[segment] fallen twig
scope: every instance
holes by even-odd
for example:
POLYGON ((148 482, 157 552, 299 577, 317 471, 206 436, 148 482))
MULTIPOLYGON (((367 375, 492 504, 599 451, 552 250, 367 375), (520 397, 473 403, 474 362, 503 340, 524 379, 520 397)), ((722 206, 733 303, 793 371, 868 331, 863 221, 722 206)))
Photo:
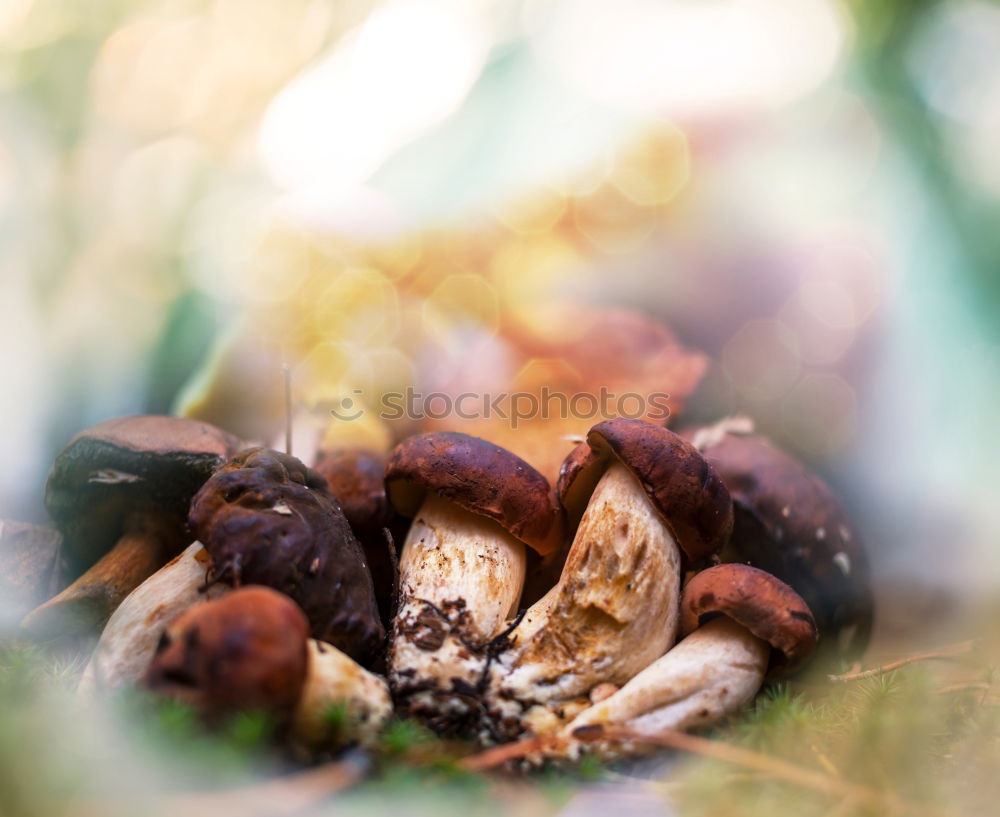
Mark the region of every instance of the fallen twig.
POLYGON ((458 763, 459 767, 468 771, 480 772, 485 771, 498 767, 511 760, 516 760, 538 753, 560 748, 568 743, 567 739, 557 736, 528 737, 521 740, 492 747, 479 753, 464 758, 458 763))
POLYGON ((909 664, 927 660, 942 659, 950 659, 971 651, 976 643, 974 639, 935 650, 911 656, 871 669, 839 675, 828 675, 828 680, 842 682, 857 680, 876 676, 893 671, 909 664))
POLYGON ((766 775, 804 788, 870 805, 883 814, 937 814, 927 808, 909 803, 890 793, 846 781, 819 771, 806 768, 786 761, 730 744, 671 730, 654 733, 644 733, 622 728, 588 729, 580 731, 579 739, 586 741, 607 741, 640 743, 674 749, 700 755, 756 771, 766 775))
POLYGON ((630 742, 671 748, 719 760, 766 774, 806 788, 884 805, 888 795, 870 788, 850 783, 821 771, 809 769, 777 758, 720 741, 708 739, 673 730, 665 730, 654 733, 645 733, 623 728, 611 728, 586 733, 580 737, 585 741, 606 740, 618 742, 630 742))
POLYGON ((962 682, 953 684, 934 690, 935 694, 945 694, 966 691, 989 691, 995 688, 993 685, 987 682, 962 682))

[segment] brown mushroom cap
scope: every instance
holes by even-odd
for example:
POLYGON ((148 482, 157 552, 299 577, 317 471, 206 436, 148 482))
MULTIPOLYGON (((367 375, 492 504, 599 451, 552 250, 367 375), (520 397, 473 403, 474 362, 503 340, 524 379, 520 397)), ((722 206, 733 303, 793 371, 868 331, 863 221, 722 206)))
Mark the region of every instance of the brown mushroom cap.
POLYGON ((202 421, 166 416, 130 416, 99 423, 76 435, 56 458, 46 486, 45 504, 51 516, 65 536, 65 553, 78 570, 89 566, 113 546, 122 533, 125 517, 138 510, 151 512, 176 521, 177 532, 181 532, 190 499, 212 472, 240 447, 240 442, 230 434, 202 421))
POLYGON ((388 624, 391 618, 397 585, 397 567, 395 555, 384 530, 389 527, 392 540, 402 542, 404 520, 396 514, 389 502, 385 487, 385 455, 366 449, 343 449, 323 453, 313 468, 325 478, 330 491, 337 500, 363 550, 372 576, 376 598, 383 622, 388 624))
POLYGON ((558 483, 559 495, 572 525, 578 522, 594 489, 612 457, 616 457, 638 478, 651 502, 663 518, 688 560, 696 563, 719 551, 728 540, 732 527, 732 503, 728 492, 713 468, 692 445, 668 429, 641 420, 620 418, 600 422, 591 428, 586 442, 572 451, 563 464, 558 483))
POLYGON ((304 614, 287 596, 265 587, 244 587, 216 600, 197 604, 184 611, 167 626, 145 677, 145 684, 153 690, 196 707, 210 720, 238 711, 257 710, 285 719, 290 715, 302 691, 308 668, 308 623, 304 614))
POLYGON ((742 564, 724 564, 707 569, 695 575, 684 588, 681 603, 680 626, 682 635, 686 636, 715 615, 725 615, 771 646, 779 654, 772 658, 772 665, 777 663, 786 671, 795 668, 809 655, 816 645, 818 638, 816 623, 807 604, 791 587, 765 571, 742 564))
POLYGON ((546 478, 523 460, 505 449, 477 437, 455 432, 430 432, 409 437, 394 448, 387 465, 385 481, 390 502, 402 514, 411 518, 417 513, 427 493, 432 492, 473 513, 494 520, 512 535, 543 555, 559 546, 561 539, 561 515, 546 478))
POLYGON ((575 529, 580 520, 603 469, 590 470, 604 460, 602 454, 594 450, 584 441, 575 446, 562 462, 557 479, 556 488, 557 497, 564 508, 571 528, 575 529), (580 478, 581 474, 585 474, 584 478, 580 478))
POLYGON ((681 433, 688 438, 702 437, 704 455, 717 470, 733 498, 735 517, 734 532, 724 558, 757 566, 791 585, 809 604, 824 640, 823 648, 838 649, 845 657, 861 654, 869 639, 874 615, 867 554, 835 495, 825 482, 796 459, 757 435, 727 432, 698 434, 698 429, 681 433))
POLYGON ((354 531, 359 534, 370 531, 379 532, 391 523, 393 511, 386 494, 385 485, 385 455, 365 449, 342 449, 322 454, 313 468, 326 479, 331 493, 336 497, 344 514, 354 531))
POLYGON ((380 649, 384 636, 375 601, 372 579, 360 546, 323 477, 294 457, 267 449, 255 448, 240 453, 214 473, 192 500, 189 516, 190 527, 212 556, 214 577, 236 584, 249 583, 269 586, 291 597, 306 613, 314 637, 331 643, 360 662, 369 661, 380 649))

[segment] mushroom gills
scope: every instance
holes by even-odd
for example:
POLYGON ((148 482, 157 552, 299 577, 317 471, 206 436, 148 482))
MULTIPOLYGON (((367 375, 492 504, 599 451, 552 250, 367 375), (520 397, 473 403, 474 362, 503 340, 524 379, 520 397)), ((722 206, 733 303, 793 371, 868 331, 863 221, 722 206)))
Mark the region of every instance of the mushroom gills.
POLYGON ((667 729, 684 730, 705 726, 739 710, 751 701, 761 686, 768 666, 771 647, 739 624, 724 616, 719 616, 701 626, 608 698, 588 708, 574 719, 565 730, 570 735, 580 727, 598 725, 624 726, 633 731, 651 733, 667 729))
MULTIPOLYGON (((394 644, 390 661, 390 676, 397 693, 415 691, 411 703, 417 712, 424 707, 437 710, 441 702, 434 703, 441 693, 467 695, 479 687, 487 661, 484 646, 507 626, 507 621, 516 611, 525 579, 525 546, 495 522, 465 510, 433 493, 428 495, 414 519, 404 543, 400 564, 400 607, 394 625, 394 644)), ((460 699, 451 699, 456 708, 464 709, 460 699)))
POLYGON ((291 739, 295 745, 308 751, 338 748, 349 743, 357 742, 365 746, 372 746, 392 714, 392 704, 387 684, 382 678, 366 670, 344 653, 327 643, 312 639, 308 641, 309 667, 305 682, 291 722, 291 739))
POLYGON ((173 526, 164 523, 154 514, 136 512, 129 517, 122 535, 111 549, 64 590, 29 613, 20 626, 36 636, 73 635, 90 632, 102 627, 127 596, 162 566, 177 549, 176 534, 173 526))
POLYGON ((677 634, 681 554, 678 546, 660 515, 655 511, 635 476, 622 464, 615 462, 607 469, 596 486, 579 526, 558 585, 525 614, 525 623, 513 631, 514 647, 502 656, 494 678, 501 697, 526 704, 558 702, 587 696, 589 690, 602 681, 621 685, 658 658, 673 644, 677 634))
POLYGON ((211 560, 200 542, 194 542, 181 554, 157 571, 128 595, 111 616, 85 669, 78 685, 78 693, 89 694, 104 689, 113 689, 125 684, 136 683, 141 679, 156 651, 157 644, 167 624, 176 616, 198 602, 218 598, 231 590, 220 582, 205 588, 206 573, 211 560))

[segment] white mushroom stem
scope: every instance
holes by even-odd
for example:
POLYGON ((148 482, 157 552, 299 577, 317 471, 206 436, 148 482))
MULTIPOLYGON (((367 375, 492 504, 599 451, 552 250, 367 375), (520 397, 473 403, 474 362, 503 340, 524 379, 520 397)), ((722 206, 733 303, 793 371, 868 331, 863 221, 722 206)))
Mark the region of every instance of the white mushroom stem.
POLYGON ((394 624, 394 642, 390 660, 390 677, 397 689, 425 687, 415 704, 435 710, 442 706, 437 694, 467 685, 474 688, 480 681, 486 663, 486 653, 469 648, 482 646, 502 631, 517 608, 525 578, 525 546, 496 523, 465 510, 431 493, 417 512, 405 541, 400 562, 400 608, 394 624))
POLYGON ((616 462, 609 467, 597 485, 581 521, 558 585, 526 613, 525 622, 513 632, 514 648, 502 656, 493 674, 494 689, 505 717, 515 714, 504 702, 556 704, 585 696, 600 681, 622 685, 664 653, 674 642, 677 630, 681 555, 675 540, 630 470, 616 462))
POLYGON ((366 670, 345 654, 331 645, 310 639, 308 672, 303 690, 292 719, 291 738, 299 746, 307 750, 334 749, 355 741, 368 747, 373 744, 392 714, 392 703, 387 684, 384 679, 366 670))
POLYGON ((761 686, 768 666, 770 646, 728 617, 719 616, 697 629, 608 698, 588 708, 573 720, 565 730, 568 735, 579 727, 599 724, 621 726, 637 732, 654 732, 666 729, 685 730, 708 725, 731 713, 738 711, 751 701, 761 686))
POLYGON ((226 585, 215 584, 205 589, 206 572, 210 562, 209 555, 200 542, 196 542, 148 578, 125 598, 109 619, 79 683, 78 691, 83 694, 137 682, 142 677, 154 655, 159 640, 167 624, 175 617, 195 603, 220 597, 231 589, 226 585))

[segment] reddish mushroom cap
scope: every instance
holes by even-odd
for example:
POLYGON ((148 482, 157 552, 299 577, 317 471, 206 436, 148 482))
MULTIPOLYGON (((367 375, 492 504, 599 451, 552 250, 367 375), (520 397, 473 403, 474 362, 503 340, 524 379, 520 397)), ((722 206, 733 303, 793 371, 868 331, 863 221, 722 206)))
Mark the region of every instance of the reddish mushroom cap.
POLYGON ((586 442, 573 450, 564 462, 558 482, 559 495, 571 524, 578 522, 597 483, 614 455, 636 476, 653 505, 663 518, 689 561, 699 562, 721 549, 728 539, 732 528, 732 503, 728 492, 713 468, 692 445, 668 429, 640 420, 620 418, 600 422, 591 429, 586 442))
POLYGON ((393 450, 386 469, 386 486, 389 499, 399 512, 410 517, 416 514, 427 492, 433 492, 472 513, 494 520, 511 534, 543 555, 556 548, 561 541, 562 517, 547 479, 525 461, 503 448, 476 437, 454 432, 432 432, 408 437, 393 450))
POLYGON ((235 711, 258 710, 284 719, 290 714, 301 694, 308 668, 308 623, 304 614, 290 598, 266 587, 247 586, 217 600, 197 604, 183 612, 168 625, 145 677, 145 683, 151 689, 196 707, 210 720, 235 711))
POLYGON ((364 449, 343 449, 322 454, 313 468, 326 479, 331 493, 336 497, 345 516, 356 534, 371 531, 379 532, 391 522, 393 511, 385 492, 385 455, 364 449))
POLYGON ((715 428, 689 430, 681 434, 701 444, 704 455, 717 470, 734 499, 735 526, 725 560, 748 563, 769 572, 791 585, 809 603, 824 639, 824 648, 836 649, 846 656, 858 655, 868 643, 872 626, 873 606, 866 550, 836 497, 823 480, 796 459, 758 435, 721 430, 715 428))
POLYGON ((356 448, 324 452, 313 468, 325 478, 330 491, 340 504, 342 510, 363 549, 372 576, 376 598, 383 623, 388 624, 391 619, 398 581, 396 559, 390 542, 395 543, 395 537, 404 521, 390 505, 385 488, 385 455, 371 450, 356 448), (387 539, 386 528, 391 532, 387 539))
POLYGON ((818 635, 816 624, 808 605, 791 587, 765 571, 743 564, 724 564, 704 570, 693 577, 685 587, 682 595, 680 626, 682 634, 686 636, 715 615, 725 615, 771 646, 779 655, 772 659, 772 664, 777 663, 786 671, 798 666, 816 646, 818 635))

